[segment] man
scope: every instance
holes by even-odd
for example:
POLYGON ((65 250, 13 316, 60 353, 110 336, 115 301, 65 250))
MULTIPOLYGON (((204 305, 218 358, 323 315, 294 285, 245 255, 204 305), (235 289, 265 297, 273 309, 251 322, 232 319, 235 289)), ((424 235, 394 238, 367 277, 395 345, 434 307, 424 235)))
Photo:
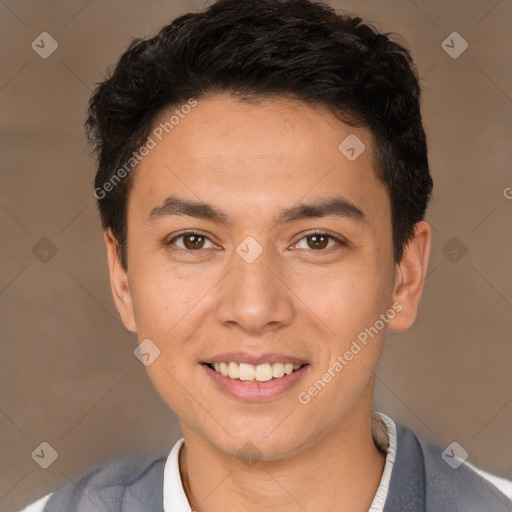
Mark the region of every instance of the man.
POLYGON ((386 416, 372 411, 375 373, 387 328, 402 332, 414 324, 427 270, 431 238, 430 226, 423 220, 432 188, 421 116, 418 80, 409 52, 357 18, 339 15, 325 5, 304 0, 261 0, 257 2, 221 0, 203 12, 181 16, 151 39, 135 41, 122 56, 111 77, 99 85, 91 99, 86 129, 98 152, 99 165, 94 190, 104 227, 112 290, 117 309, 126 327, 138 334, 143 354, 158 354, 146 369, 161 398, 178 414, 183 436, 167 457, 148 462, 126 459, 113 462, 58 490, 39 504, 47 511, 107 510, 184 512, 245 511, 511 511, 510 499, 464 463, 454 469, 441 458, 441 450, 386 416))

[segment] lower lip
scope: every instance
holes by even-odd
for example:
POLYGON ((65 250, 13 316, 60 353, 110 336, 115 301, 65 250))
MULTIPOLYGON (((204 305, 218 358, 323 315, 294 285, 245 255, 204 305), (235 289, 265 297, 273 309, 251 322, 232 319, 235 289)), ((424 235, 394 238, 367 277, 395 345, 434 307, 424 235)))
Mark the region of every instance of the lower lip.
POLYGON ((260 401, 273 399, 283 394, 299 382, 307 371, 308 365, 306 364, 299 369, 287 375, 264 382, 241 381, 229 378, 224 376, 212 369, 207 364, 201 364, 207 374, 222 391, 235 398, 248 401, 260 401))

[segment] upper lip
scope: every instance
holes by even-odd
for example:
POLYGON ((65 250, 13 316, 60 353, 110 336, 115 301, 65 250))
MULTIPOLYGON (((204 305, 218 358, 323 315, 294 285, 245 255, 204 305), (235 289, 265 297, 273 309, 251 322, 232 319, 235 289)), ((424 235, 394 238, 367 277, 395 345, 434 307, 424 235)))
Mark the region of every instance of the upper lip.
POLYGON ((252 354, 244 352, 228 352, 226 353, 218 354, 209 358, 204 360, 203 363, 210 363, 233 362, 251 364, 255 366, 266 363, 289 363, 302 365, 307 363, 304 359, 285 354, 278 353, 252 354))

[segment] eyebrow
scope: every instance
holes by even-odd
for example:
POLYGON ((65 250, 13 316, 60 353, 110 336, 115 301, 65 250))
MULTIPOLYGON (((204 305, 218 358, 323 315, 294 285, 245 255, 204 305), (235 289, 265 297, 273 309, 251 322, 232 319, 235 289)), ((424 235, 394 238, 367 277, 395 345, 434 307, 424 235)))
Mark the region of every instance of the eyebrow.
MULTIPOLYGON (((321 218, 331 216, 346 218, 361 222, 365 222, 366 218, 362 210, 345 198, 338 196, 323 198, 310 203, 301 203, 290 208, 282 210, 274 219, 274 224, 284 224, 308 218, 321 218)), ((153 208, 149 215, 149 220, 155 220, 160 217, 173 216, 188 216, 225 224, 230 225, 231 223, 229 215, 221 210, 207 203, 200 201, 193 201, 187 200, 171 195, 165 199, 161 205, 153 208)))

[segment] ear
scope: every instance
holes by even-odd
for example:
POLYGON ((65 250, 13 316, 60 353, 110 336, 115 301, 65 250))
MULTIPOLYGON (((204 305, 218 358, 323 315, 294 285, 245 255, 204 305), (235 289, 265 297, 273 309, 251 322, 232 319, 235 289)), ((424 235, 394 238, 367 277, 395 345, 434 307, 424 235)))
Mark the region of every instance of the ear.
POLYGON ((131 293, 129 288, 127 271, 123 269, 120 259, 119 248, 117 240, 112 233, 111 229, 107 229, 104 233, 104 238, 107 248, 108 260, 111 288, 114 300, 117 310, 120 315, 123 322, 127 329, 132 332, 136 332, 136 327, 131 293))
POLYGON ((400 263, 396 265, 395 282, 393 293, 393 302, 401 305, 401 309, 397 315, 388 322, 388 328, 395 331, 404 331, 411 327, 416 319, 419 303, 423 290, 430 252, 431 244, 431 229, 428 223, 424 221, 420 221, 415 226, 415 230, 414 235, 406 247, 400 263))

